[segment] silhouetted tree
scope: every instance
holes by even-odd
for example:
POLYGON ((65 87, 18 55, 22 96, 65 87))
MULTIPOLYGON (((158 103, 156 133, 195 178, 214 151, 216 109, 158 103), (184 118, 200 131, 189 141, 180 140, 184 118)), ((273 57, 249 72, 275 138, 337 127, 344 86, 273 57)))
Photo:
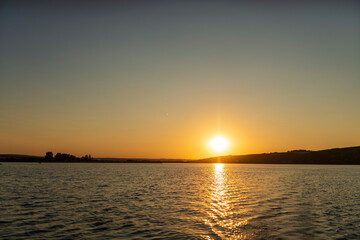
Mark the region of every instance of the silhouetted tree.
POLYGON ((86 161, 93 160, 93 157, 92 159, 91 154, 87 155, 83 156, 82 155, 81 160, 86 161))
POLYGON ((47 152, 45 156, 45 161, 53 161, 54 160, 53 153, 51 152, 47 152))
POLYGON ((57 153, 55 156, 55 161, 66 162, 77 161, 75 160, 79 159, 74 156, 69 154, 63 153, 57 153))

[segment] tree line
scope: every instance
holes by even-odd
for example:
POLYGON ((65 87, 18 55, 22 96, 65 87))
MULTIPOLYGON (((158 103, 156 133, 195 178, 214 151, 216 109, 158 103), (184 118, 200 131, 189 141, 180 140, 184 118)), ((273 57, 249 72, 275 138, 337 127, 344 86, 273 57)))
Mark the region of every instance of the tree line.
POLYGON ((91 154, 83 156, 80 158, 70 154, 64 153, 58 153, 54 156, 52 152, 46 152, 44 159, 49 162, 55 161, 56 162, 67 162, 86 161, 93 161, 94 159, 91 155, 91 154))

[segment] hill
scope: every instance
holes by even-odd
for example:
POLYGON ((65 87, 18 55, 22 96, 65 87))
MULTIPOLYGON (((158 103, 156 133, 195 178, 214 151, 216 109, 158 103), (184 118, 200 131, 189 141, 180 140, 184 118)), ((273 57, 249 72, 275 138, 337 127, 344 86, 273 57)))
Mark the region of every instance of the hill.
POLYGON ((337 164, 360 165, 360 146, 358 147, 337 148, 317 151, 303 150, 296 150, 285 152, 279 152, 256 154, 222 156, 197 160, 175 159, 158 159, 136 158, 80 158, 67 154, 61 154, 66 157, 60 158, 53 158, 50 160, 40 156, 35 156, 15 154, 0 154, 0 162, 58 162, 99 163, 235 163, 258 164, 337 164))
POLYGON ((245 163, 268 164, 356 164, 356 165, 360 164, 360 147, 348 147, 346 148, 337 148, 317 151, 301 150, 296 150, 285 152, 279 152, 258 154, 242 155, 236 155, 224 156, 202 159, 193 162, 202 163, 245 163))

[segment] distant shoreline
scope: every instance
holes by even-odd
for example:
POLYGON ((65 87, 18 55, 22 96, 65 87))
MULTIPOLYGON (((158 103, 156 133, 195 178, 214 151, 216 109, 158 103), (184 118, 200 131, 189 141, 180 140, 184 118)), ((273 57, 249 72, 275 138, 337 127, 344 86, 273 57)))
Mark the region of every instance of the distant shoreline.
POLYGON ((337 148, 317 151, 301 150, 296 150, 285 152, 279 152, 256 154, 221 156, 196 160, 178 159, 157 159, 135 158, 95 158, 89 159, 77 158, 75 157, 61 161, 45 159, 47 158, 45 157, 11 154, 0 154, 0 162, 23 162, 46 163, 216 163, 239 164, 309 164, 332 165, 360 165, 360 147, 347 147, 345 148, 337 148))
POLYGON ((355 163, 351 164, 343 163, 230 163, 222 162, 218 163, 204 162, 185 162, 187 161, 181 162, 158 162, 154 161, 142 162, 137 161, 127 162, 99 162, 101 161, 93 162, 41 162, 21 161, 0 161, 0 165, 3 165, 7 163, 22 163, 43 164, 55 164, 59 163, 80 164, 84 164, 88 163, 97 164, 175 164, 179 163, 190 164, 222 164, 237 165, 241 164, 248 165, 279 165, 327 165, 331 166, 331 165, 335 166, 337 165, 352 166, 356 166, 360 165, 360 163, 355 163))

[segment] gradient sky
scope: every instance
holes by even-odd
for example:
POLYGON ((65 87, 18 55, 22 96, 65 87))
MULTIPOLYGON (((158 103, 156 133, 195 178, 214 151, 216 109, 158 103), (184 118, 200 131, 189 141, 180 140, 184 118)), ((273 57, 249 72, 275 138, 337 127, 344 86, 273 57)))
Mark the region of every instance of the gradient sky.
POLYGON ((70 153, 79 156, 89 153, 96 157, 201 158, 215 155, 207 146, 208 139, 220 133, 231 141, 231 147, 225 154, 241 154, 283 151, 294 149, 319 149, 360 145, 360 1, 129 1, 1 1, 0 10, 0 153, 12 153, 42 155, 47 151, 70 153))

